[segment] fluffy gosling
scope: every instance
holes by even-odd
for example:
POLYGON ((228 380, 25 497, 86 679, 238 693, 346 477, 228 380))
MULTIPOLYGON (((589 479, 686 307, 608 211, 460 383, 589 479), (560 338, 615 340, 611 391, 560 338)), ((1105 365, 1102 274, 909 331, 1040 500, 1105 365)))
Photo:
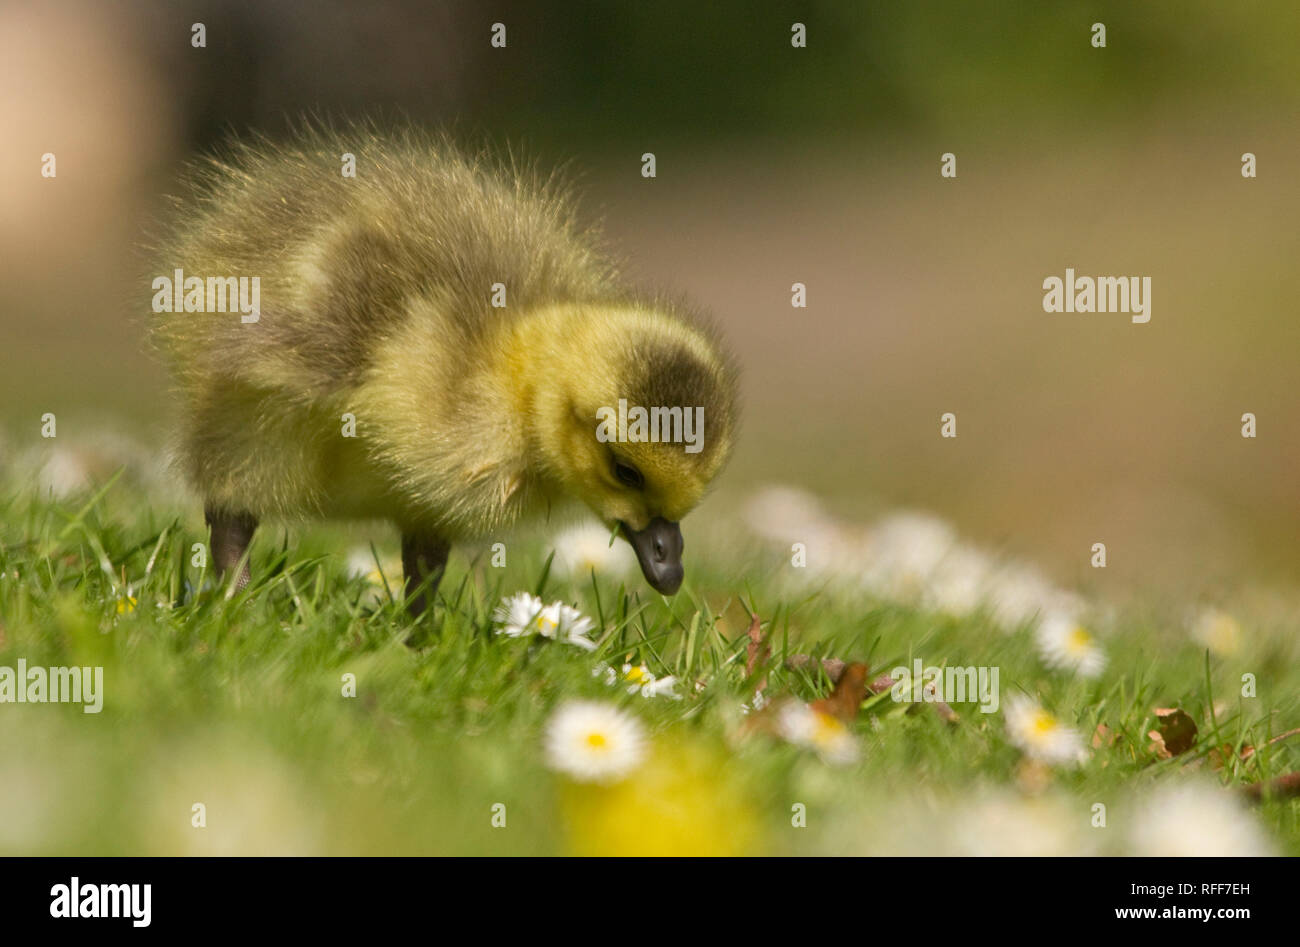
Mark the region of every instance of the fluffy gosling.
POLYGON ((594 234, 577 227, 572 201, 552 180, 460 152, 444 138, 408 131, 396 135, 309 130, 286 143, 248 142, 192 167, 158 258, 162 272, 183 271, 174 306, 166 280, 156 280, 152 337, 173 367, 182 410, 177 457, 204 499, 214 564, 239 589, 249 582, 245 553, 262 518, 387 518, 401 530, 407 606, 417 616, 431 603, 453 542, 494 536, 522 518, 574 497, 630 542, 650 586, 673 595, 683 581, 681 518, 694 507, 731 453, 736 426, 736 372, 712 331, 680 304, 627 290, 594 234), (622 441, 608 419, 622 401, 631 408, 683 409, 659 417, 704 419, 698 445, 651 440, 633 422, 622 441), (257 277, 260 304, 256 313, 212 310, 214 282, 257 277), (356 154, 356 177, 342 175, 342 155, 356 154))

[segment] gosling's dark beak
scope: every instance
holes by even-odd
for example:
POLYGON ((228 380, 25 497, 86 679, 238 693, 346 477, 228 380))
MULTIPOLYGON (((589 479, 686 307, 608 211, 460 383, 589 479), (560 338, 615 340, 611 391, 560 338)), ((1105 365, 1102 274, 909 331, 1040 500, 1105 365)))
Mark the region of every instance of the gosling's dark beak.
POLYGON ((623 533, 635 551, 644 576, 650 585, 659 592, 666 595, 673 595, 680 587, 684 574, 681 557, 684 541, 678 524, 656 516, 643 530, 634 531, 625 523, 620 523, 623 533))

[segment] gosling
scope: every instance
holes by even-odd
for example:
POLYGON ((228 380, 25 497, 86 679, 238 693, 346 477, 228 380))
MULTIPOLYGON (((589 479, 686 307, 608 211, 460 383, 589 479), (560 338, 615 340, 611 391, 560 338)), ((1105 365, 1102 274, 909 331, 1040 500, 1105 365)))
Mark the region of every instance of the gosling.
POLYGON ((150 335, 173 369, 181 415, 175 456, 203 499, 214 565, 235 591, 248 585, 247 549, 263 518, 384 518, 400 530, 406 606, 417 617, 431 605, 453 543, 496 536, 522 519, 576 498, 631 544, 649 586, 671 596, 683 581, 681 520, 698 502, 731 453, 737 425, 736 370, 712 329, 681 302, 635 292, 625 286, 595 231, 579 227, 568 189, 525 169, 462 151, 444 137, 410 130, 389 134, 357 129, 297 131, 290 143, 240 142, 190 168, 159 255, 150 335), (354 154, 355 175, 343 173, 354 154))

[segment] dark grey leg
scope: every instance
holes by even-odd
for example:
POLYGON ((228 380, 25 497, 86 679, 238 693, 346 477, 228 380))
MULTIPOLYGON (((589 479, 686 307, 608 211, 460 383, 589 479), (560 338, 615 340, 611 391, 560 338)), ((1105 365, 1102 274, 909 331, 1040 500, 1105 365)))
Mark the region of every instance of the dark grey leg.
POLYGON ((409 613, 417 618, 432 606, 437 588, 443 574, 450 550, 450 544, 434 536, 402 530, 402 557, 404 576, 404 587, 407 598, 406 607, 409 613), (416 594, 415 590, 428 579, 428 583, 423 590, 416 594))
MULTIPOLYGON (((211 551, 214 568, 218 576, 226 576, 238 565, 248 548, 258 524, 257 518, 247 513, 233 513, 215 509, 210 506, 205 508, 205 518, 211 533, 211 551)), ((250 582, 250 573, 247 563, 245 563, 231 591, 242 591, 250 582)))

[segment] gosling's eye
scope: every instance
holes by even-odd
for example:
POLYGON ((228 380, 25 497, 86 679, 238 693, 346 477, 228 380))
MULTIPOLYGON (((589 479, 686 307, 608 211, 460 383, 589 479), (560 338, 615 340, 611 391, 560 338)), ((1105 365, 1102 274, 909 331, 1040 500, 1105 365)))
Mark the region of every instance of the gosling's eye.
POLYGON ((635 489, 639 489, 643 487, 644 483, 644 479, 641 473, 635 467, 620 461, 614 461, 614 475, 620 482, 635 489))

